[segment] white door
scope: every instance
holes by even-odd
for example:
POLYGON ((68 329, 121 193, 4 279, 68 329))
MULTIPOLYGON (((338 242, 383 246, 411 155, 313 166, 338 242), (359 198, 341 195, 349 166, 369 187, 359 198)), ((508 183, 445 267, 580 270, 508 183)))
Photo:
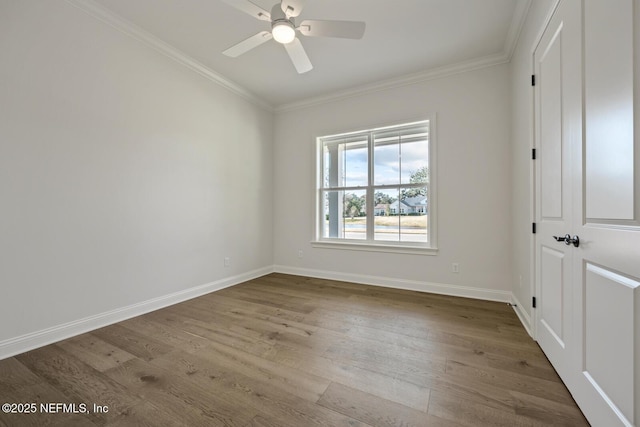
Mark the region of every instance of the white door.
POLYGON ((637 0, 562 0, 534 55, 537 76, 536 97, 536 146, 540 152, 536 166, 536 215, 539 226, 536 238, 536 294, 540 303, 536 312, 537 339, 588 419, 595 426, 640 426, 640 134, 636 123, 640 124, 640 7, 637 0), (552 236, 566 235, 580 239, 577 247, 556 242, 552 236))
POLYGON ((565 0, 560 3, 534 54, 536 83, 535 87, 536 143, 537 156, 536 165, 536 210, 537 226, 536 251, 536 321, 537 341, 566 384, 570 381, 571 350, 575 343, 572 321, 573 316, 572 293, 573 274, 571 268, 576 249, 556 240, 553 236, 561 238, 571 231, 574 205, 571 197, 573 168, 573 147, 580 143, 582 125, 581 116, 581 39, 580 0, 565 0))
POLYGON ((639 35, 638 2, 633 0, 584 0, 584 142, 576 148, 574 199, 577 210, 572 231, 580 237, 580 246, 575 250, 573 263, 575 311, 574 320, 577 343, 575 362, 578 383, 572 393, 590 422, 595 426, 640 425, 640 160, 640 93, 638 59, 640 55, 639 35))

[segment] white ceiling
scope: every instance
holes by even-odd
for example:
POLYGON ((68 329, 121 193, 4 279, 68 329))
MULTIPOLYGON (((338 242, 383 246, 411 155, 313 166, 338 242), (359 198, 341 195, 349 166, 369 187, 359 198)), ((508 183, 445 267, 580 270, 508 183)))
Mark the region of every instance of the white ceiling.
MULTIPOLYGON (((309 72, 301 75, 296 72, 283 47, 274 41, 270 41, 237 58, 226 57, 220 52, 262 30, 269 30, 269 23, 255 19, 219 0, 97 0, 75 0, 75 4, 108 9, 100 11, 114 19, 128 21, 126 25, 169 45, 225 79, 235 83, 271 106, 276 108, 365 86, 428 74, 435 70, 467 63, 495 63, 508 61, 530 0, 309 0, 297 22, 306 19, 329 19, 365 21, 367 26, 363 40, 300 37, 314 68, 309 72)), ((277 0, 251 0, 269 12, 277 0)))

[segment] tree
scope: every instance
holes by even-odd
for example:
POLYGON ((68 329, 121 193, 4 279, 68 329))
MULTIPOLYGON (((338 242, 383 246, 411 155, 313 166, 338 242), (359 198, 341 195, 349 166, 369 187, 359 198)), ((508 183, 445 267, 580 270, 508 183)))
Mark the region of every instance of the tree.
POLYGON ((410 174, 410 183, 413 184, 424 183, 425 187, 414 188, 403 190, 401 196, 402 199, 420 196, 426 196, 427 194, 426 188, 429 182, 429 170, 427 166, 424 166, 410 174))
POLYGON ((397 199, 391 196, 391 195, 380 192, 376 192, 375 194, 374 192, 374 205, 385 204, 390 204, 392 203, 397 199))
POLYGON ((355 216, 362 216, 365 211, 366 201, 365 196, 358 196, 352 193, 347 193, 344 198, 344 216, 350 216, 352 220, 355 216))
POLYGON ((429 180, 429 170, 427 166, 423 166, 416 171, 410 174, 410 183, 423 183, 428 184, 429 180))

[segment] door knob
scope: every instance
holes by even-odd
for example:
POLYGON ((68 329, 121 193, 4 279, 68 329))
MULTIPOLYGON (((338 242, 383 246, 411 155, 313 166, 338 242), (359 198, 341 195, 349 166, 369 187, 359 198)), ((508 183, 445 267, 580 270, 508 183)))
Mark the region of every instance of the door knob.
POLYGON ((553 236, 554 239, 558 242, 563 242, 567 245, 569 245, 573 244, 574 247, 579 247, 579 238, 576 234, 572 237, 568 234, 564 235, 566 236, 553 236))
POLYGON ((574 244, 572 245, 575 247, 579 247, 579 245, 580 241, 578 236, 576 235, 572 236, 574 237, 569 237, 569 235, 564 236, 566 237, 565 241, 566 245, 574 244))

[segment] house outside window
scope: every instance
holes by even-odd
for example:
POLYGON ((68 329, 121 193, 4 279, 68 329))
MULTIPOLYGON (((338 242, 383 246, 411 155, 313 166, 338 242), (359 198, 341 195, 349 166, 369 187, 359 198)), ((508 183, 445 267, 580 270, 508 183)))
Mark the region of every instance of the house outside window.
POLYGON ((435 164, 434 117, 426 120, 401 125, 321 137, 317 138, 318 149, 317 174, 317 220, 314 244, 342 246, 347 249, 358 248, 387 250, 406 249, 410 252, 434 253, 435 247, 435 164))

